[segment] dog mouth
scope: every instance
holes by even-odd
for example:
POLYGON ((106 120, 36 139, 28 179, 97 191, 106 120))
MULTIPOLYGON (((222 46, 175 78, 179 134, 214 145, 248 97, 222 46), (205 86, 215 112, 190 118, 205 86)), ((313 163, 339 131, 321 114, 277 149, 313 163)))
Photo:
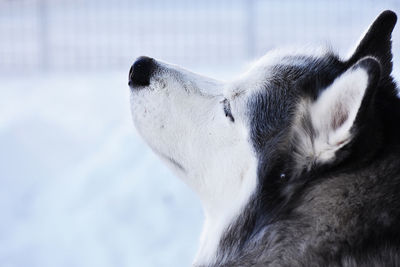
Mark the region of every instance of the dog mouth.
POLYGON ((151 145, 149 145, 153 151, 163 159, 172 164, 175 168, 184 173, 187 173, 187 171, 185 167, 175 159, 170 156, 167 155, 161 152, 157 149, 156 149, 151 145))
POLYGON ((179 170, 183 172, 184 173, 188 172, 186 170, 179 162, 172 158, 163 154, 160 154, 162 157, 163 158, 169 162, 179 170))

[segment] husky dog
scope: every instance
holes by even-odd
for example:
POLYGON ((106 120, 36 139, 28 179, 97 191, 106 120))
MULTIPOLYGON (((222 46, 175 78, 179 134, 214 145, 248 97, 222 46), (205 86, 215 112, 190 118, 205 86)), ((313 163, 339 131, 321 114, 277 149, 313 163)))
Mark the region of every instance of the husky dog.
POLYGON ((199 250, 194 261, 195 266, 400 266, 400 103, 396 86, 391 75, 392 69, 391 35, 397 19, 395 12, 385 10, 373 23, 350 57, 343 59, 328 50, 315 53, 270 52, 258 61, 251 69, 236 80, 228 83, 208 78, 148 57, 139 57, 130 70, 131 108, 135 125, 150 147, 198 194, 204 207, 206 217, 199 250))

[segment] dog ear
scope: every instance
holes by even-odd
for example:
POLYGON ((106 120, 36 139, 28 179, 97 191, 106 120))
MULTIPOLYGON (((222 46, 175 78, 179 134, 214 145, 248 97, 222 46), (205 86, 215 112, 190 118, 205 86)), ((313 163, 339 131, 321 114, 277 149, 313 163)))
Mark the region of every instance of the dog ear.
POLYGON ((397 20, 396 14, 392 11, 386 10, 379 15, 372 24, 369 28, 367 32, 358 45, 355 51, 348 61, 349 66, 354 64, 363 57, 370 56, 374 57, 379 60, 382 66, 382 76, 386 76, 390 74, 392 70, 392 63, 391 40, 391 35, 397 20))
POLYGON ((314 159, 320 162, 326 162, 332 160, 336 151, 351 141, 357 131, 356 125, 364 121, 369 106, 372 105, 372 100, 380 78, 381 70, 381 64, 374 58, 370 57, 366 57, 360 60, 341 75, 335 79, 333 83, 320 94, 316 101, 310 104, 309 109, 309 113, 314 134, 313 142, 312 146, 314 159))

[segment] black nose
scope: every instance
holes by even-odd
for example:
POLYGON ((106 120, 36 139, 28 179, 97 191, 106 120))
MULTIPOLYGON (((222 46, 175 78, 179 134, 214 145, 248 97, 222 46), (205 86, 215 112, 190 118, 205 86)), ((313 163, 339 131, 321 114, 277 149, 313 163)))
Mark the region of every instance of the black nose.
POLYGON ((129 73, 129 86, 145 86, 149 85, 151 76, 154 71, 155 67, 155 64, 154 59, 148 57, 142 56, 137 59, 132 66, 129 73))

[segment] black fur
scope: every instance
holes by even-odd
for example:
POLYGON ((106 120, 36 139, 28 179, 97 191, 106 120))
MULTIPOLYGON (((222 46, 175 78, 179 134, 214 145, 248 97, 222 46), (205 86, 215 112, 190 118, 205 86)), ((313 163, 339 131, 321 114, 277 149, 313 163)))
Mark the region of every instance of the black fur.
POLYGON ((388 10, 381 13, 371 26, 365 36, 362 40, 351 58, 349 59, 348 64, 352 65, 361 58, 367 56, 371 56, 375 57, 379 60, 383 67, 383 76, 389 76, 392 70, 392 62, 391 39, 391 34, 395 25, 397 20, 397 15, 392 11, 388 10))
MULTIPOLYGON (((251 138, 259 158, 258 175, 258 188, 243 211, 226 231, 220 243, 216 261, 210 266, 400 266, 400 104, 395 83, 390 75, 392 70, 391 33, 396 22, 396 15, 390 11, 385 11, 377 18, 351 58, 344 62, 332 53, 323 58, 297 57, 296 61, 302 60, 305 64, 287 65, 277 65, 274 70, 273 80, 266 82, 266 89, 253 96, 248 103, 251 114, 251 138), (369 76, 368 87, 352 129, 354 136, 351 142, 336 152, 336 161, 325 164, 315 163, 312 167, 295 174, 293 157, 296 141, 291 133, 297 105, 301 98, 317 99, 321 92, 339 76, 350 68, 364 68, 369 76)), ((312 139, 314 134, 308 117, 304 117, 301 122, 312 139)))

